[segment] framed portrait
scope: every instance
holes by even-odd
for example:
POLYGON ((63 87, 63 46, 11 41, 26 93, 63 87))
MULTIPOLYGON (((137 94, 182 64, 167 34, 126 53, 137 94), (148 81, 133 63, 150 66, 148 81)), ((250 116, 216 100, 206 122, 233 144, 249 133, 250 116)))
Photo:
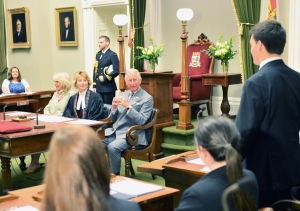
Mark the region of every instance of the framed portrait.
POLYGON ((68 7, 66 8, 56 8, 55 11, 56 32, 56 42, 57 46, 78 46, 77 25, 76 12, 76 8, 74 7, 68 7))
POLYGON ((8 35, 9 33, 9 47, 12 48, 29 48, 31 47, 30 38, 30 27, 28 9, 27 7, 23 7, 21 8, 11 9, 7 9, 8 31, 9 29, 8 35))

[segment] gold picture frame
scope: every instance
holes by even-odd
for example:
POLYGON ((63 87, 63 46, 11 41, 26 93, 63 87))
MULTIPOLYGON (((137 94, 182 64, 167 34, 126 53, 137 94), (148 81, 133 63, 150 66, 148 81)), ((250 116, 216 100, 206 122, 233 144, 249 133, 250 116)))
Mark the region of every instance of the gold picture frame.
POLYGON ((78 46, 77 24, 76 9, 76 7, 68 7, 64 8, 56 8, 55 11, 56 34, 56 45, 59 46, 78 46))
POLYGON ((7 9, 7 15, 8 25, 9 33, 8 31, 9 37, 9 47, 14 49, 15 48, 29 48, 31 47, 30 36, 30 31, 29 14, 28 9, 27 7, 23 7, 21 8, 11 9, 7 9))

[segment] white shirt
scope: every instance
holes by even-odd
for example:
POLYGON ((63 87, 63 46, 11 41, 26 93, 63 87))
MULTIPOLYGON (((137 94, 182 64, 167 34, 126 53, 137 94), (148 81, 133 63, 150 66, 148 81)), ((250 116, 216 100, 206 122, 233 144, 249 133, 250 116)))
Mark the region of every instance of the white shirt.
MULTIPOLYGON (((7 89, 10 95, 9 85, 10 81, 7 79, 5 79, 2 84, 2 87, 8 88, 7 89)), ((24 79, 22 79, 21 82, 24 86, 25 88, 25 92, 26 90, 29 86, 28 82, 24 79)))

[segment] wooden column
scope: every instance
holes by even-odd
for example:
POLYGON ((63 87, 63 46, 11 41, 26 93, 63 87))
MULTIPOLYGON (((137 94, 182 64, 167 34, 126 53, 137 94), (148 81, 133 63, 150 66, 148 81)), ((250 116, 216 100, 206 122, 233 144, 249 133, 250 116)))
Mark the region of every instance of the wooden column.
POLYGON ((124 48, 123 50, 124 37, 122 35, 122 26, 118 26, 119 30, 119 35, 117 40, 119 43, 119 75, 119 87, 121 92, 122 92, 126 90, 125 77, 123 73, 125 73, 124 66, 124 48))
POLYGON ((186 21, 182 21, 183 23, 183 32, 181 36, 180 37, 182 40, 182 61, 181 82, 181 101, 177 104, 179 104, 179 120, 178 124, 175 128, 182 130, 186 130, 194 128, 193 124, 191 122, 191 104, 189 98, 189 80, 187 64, 187 41, 188 35, 187 37, 187 32, 185 31, 186 21))

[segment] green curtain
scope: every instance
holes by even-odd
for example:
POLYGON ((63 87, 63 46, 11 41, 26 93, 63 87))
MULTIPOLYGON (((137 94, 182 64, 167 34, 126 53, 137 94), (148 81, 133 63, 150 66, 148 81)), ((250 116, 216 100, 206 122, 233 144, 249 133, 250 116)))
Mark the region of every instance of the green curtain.
POLYGON ((1 1, 0 4, 0 82, 2 85, 3 80, 6 78, 7 68, 6 49, 6 38, 5 21, 5 16, 4 5, 4 1, 1 1))
POLYGON ((145 16, 146 4, 146 0, 129 0, 131 26, 133 30, 134 35, 132 35, 131 52, 130 63, 130 67, 138 70, 141 72, 145 71, 144 70, 144 60, 134 60, 134 56, 138 56, 142 55, 141 50, 136 49, 136 46, 143 46, 144 48, 144 26, 145 16))
POLYGON ((258 71, 258 66, 253 64, 253 62, 250 50, 250 37, 249 32, 252 26, 259 22, 260 14, 261 0, 232 0, 232 5, 235 12, 236 17, 239 28, 239 37, 240 59, 241 63, 242 81, 244 82, 255 73, 258 71))

